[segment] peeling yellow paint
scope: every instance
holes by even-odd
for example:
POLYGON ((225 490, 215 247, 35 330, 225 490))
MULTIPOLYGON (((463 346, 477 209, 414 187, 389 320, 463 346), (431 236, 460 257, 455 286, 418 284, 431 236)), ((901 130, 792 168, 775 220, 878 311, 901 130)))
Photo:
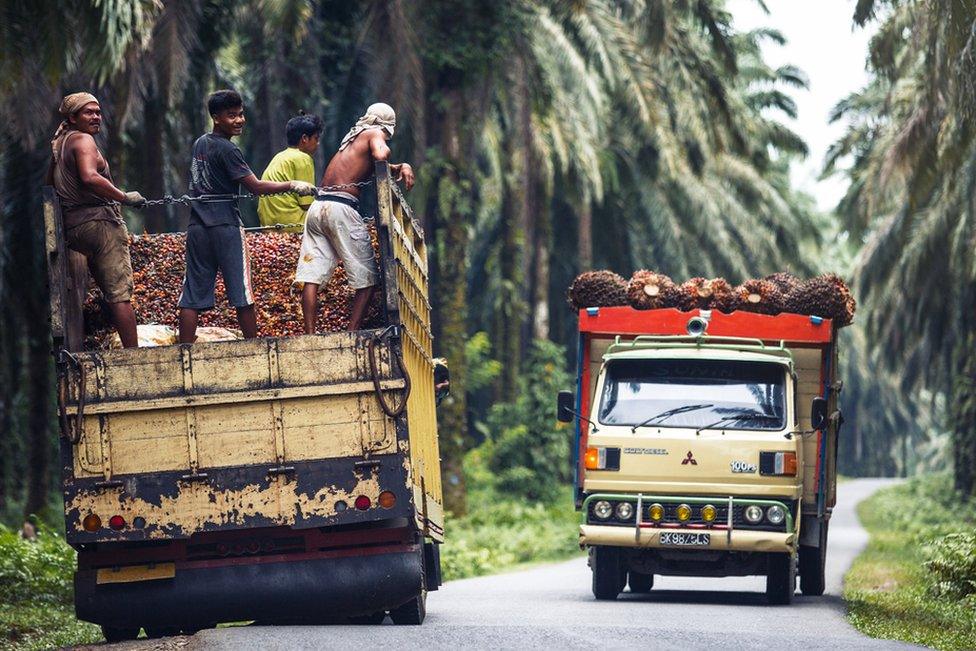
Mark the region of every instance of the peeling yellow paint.
POLYGON ((374 476, 360 480, 352 491, 345 491, 332 486, 324 486, 311 496, 295 493, 295 482, 279 477, 265 487, 255 484, 249 485, 239 490, 216 491, 202 484, 182 484, 179 493, 171 497, 163 496, 159 506, 138 498, 121 497, 118 489, 80 493, 65 506, 67 511, 78 510, 80 517, 75 520, 75 530, 82 533, 81 522, 88 513, 96 513, 104 522, 117 513, 130 522, 137 516, 145 517, 148 538, 170 538, 172 534, 166 531, 177 528, 189 534, 203 529, 208 526, 242 526, 254 518, 266 518, 276 525, 294 525, 297 518, 313 516, 323 517, 335 515, 335 502, 343 500, 351 507, 357 495, 367 495, 375 504, 380 492, 379 480, 374 476))

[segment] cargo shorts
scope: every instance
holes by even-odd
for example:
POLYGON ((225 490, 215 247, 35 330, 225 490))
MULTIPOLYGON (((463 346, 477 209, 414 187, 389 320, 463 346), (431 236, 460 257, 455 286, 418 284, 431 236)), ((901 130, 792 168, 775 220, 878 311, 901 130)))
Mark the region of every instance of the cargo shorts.
POLYGON ((82 223, 65 230, 65 240, 67 247, 85 256, 91 273, 105 300, 109 303, 120 303, 130 301, 133 293, 133 278, 127 229, 123 223, 107 220, 94 220, 82 223))
POLYGON ((188 226, 186 240, 186 267, 182 289, 178 302, 178 307, 203 311, 211 309, 215 306, 215 286, 218 270, 223 278, 227 300, 234 308, 243 308, 254 304, 250 273, 250 260, 243 228, 238 225, 223 224, 208 226, 191 222, 188 226))
MULTIPOLYGON (((300 253, 296 271, 296 282, 322 284, 327 283, 341 258, 349 284, 354 289, 364 289, 378 284, 379 273, 368 229, 357 211, 353 207, 333 201, 317 199, 307 212, 300 253)), ((350 199, 355 198, 346 193, 334 193, 350 199)))

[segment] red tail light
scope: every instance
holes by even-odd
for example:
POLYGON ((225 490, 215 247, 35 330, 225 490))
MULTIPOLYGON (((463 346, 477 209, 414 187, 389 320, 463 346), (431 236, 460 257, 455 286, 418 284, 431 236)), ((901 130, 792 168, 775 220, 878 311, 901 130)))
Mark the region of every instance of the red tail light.
POLYGON ((355 504, 356 509, 365 511, 371 507, 371 501, 369 497, 361 495, 356 498, 354 505, 355 504))
POLYGON ((115 515, 110 518, 109 523, 110 528, 117 531, 123 529, 126 525, 124 518, 120 515, 115 515))

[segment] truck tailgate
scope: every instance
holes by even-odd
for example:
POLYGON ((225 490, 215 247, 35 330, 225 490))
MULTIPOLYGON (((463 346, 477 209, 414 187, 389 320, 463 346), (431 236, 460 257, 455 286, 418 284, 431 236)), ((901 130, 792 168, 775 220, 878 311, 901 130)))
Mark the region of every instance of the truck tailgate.
MULTIPOLYGON (((63 460, 72 466, 64 485, 69 538, 75 541, 186 536, 196 531, 264 525, 313 526, 369 518, 352 508, 357 495, 367 495, 375 505, 380 490, 399 489, 404 508, 411 503, 403 455, 408 445, 405 428, 383 412, 376 398, 367 349, 374 330, 287 338, 224 342, 75 354, 66 383, 65 409, 69 432, 78 440, 63 460), (119 513, 127 523, 123 531, 85 532, 81 522, 92 512, 105 521, 119 513), (136 516, 146 521, 138 531, 130 526, 136 516), (351 513, 343 516, 341 501, 351 513)), ((405 383, 391 369, 389 347, 376 345, 378 378, 382 390, 399 394, 405 383)))

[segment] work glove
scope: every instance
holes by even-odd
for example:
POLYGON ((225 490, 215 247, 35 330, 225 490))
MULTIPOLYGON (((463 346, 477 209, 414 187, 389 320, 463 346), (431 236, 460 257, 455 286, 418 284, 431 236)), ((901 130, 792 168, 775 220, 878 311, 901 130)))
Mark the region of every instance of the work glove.
POLYGON ((124 197, 121 202, 123 205, 133 207, 141 207, 145 205, 147 200, 137 191, 128 191, 130 192, 125 192, 124 197))
POLYGON ((315 186, 307 182, 301 181, 290 181, 290 190, 295 193, 301 196, 313 196, 318 192, 315 186))

